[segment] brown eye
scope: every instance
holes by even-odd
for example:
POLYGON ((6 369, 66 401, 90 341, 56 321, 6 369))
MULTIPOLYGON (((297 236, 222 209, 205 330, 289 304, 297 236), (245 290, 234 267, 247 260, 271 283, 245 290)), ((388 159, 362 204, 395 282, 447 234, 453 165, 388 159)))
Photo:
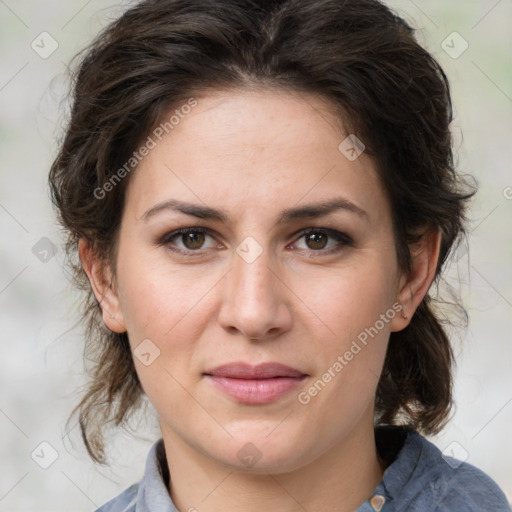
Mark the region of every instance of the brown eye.
POLYGON ((354 241, 349 235, 335 230, 324 228, 310 228, 301 232, 300 236, 294 244, 300 251, 309 251, 313 255, 326 255, 340 251, 344 248, 354 246, 354 241))
POLYGON ((188 249, 192 250, 196 249, 200 249, 204 242, 205 238, 205 234, 201 232, 192 232, 181 235, 184 246, 188 249))
POLYGON ((318 232, 314 232, 306 235, 305 236, 306 243, 310 249, 316 250, 323 249, 327 245, 328 237, 325 233, 318 232))
POLYGON ((215 248, 220 248, 214 237, 210 234, 206 228, 191 227, 189 228, 184 228, 170 233, 166 235, 159 241, 159 245, 165 246, 175 252, 184 254, 187 253, 191 255, 194 253, 203 254, 204 250, 215 248))

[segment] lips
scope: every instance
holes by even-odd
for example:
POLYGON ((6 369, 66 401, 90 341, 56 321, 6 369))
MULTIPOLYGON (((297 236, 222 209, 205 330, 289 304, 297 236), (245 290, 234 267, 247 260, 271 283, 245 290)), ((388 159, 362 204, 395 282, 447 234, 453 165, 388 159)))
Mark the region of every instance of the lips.
POLYGON ((221 392, 237 402, 253 405, 261 405, 276 401, 292 391, 308 376, 299 370, 279 363, 264 363, 254 366, 244 363, 231 363, 222 365, 205 372, 206 378, 221 392))
POLYGON ((230 363, 215 368, 204 373, 207 375, 237 379, 266 379, 283 377, 296 378, 305 376, 305 374, 298 370, 288 366, 277 363, 264 363, 254 366, 243 363, 230 363))

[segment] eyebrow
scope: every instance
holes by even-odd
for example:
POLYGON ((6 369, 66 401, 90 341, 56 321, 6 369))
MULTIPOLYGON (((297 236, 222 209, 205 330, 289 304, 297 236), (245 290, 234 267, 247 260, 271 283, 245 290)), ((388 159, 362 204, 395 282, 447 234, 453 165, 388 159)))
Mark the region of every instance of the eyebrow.
MULTIPOLYGON (((325 216, 338 210, 345 210, 356 214, 368 222, 369 217, 366 211, 352 202, 344 198, 335 198, 325 202, 317 202, 302 206, 285 209, 281 214, 276 224, 285 224, 294 220, 305 219, 311 219, 325 216)), ((147 221, 148 219, 161 212, 170 210, 181 212, 185 214, 206 220, 212 220, 227 223, 231 220, 229 214, 223 210, 216 209, 206 206, 184 202, 173 199, 167 201, 161 202, 149 209, 142 215, 141 220, 147 221)))

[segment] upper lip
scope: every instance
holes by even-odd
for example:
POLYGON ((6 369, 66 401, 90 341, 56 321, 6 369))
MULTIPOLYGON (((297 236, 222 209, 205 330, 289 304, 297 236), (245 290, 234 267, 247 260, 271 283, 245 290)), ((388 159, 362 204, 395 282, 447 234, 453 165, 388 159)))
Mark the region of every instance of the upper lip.
POLYGON ((299 370, 279 363, 273 362, 263 363, 256 365, 252 365, 242 362, 235 362, 221 365, 204 373, 207 375, 243 379, 266 379, 278 377, 302 377, 306 375, 299 370))

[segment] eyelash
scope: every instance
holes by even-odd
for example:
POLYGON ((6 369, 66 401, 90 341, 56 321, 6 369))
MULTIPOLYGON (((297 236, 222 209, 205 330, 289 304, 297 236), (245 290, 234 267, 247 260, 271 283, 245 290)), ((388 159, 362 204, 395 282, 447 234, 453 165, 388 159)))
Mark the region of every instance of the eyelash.
MULTIPOLYGON (((328 249, 308 250, 316 256, 330 255, 339 252, 345 247, 352 247, 354 243, 353 239, 347 234, 334 230, 326 228, 317 228, 311 227, 303 230, 295 235, 297 241, 306 236, 312 233, 319 233, 335 239, 339 243, 335 246, 328 249)), ((213 234, 209 229, 198 226, 195 227, 181 228, 163 236, 158 243, 158 245, 167 247, 174 252, 184 256, 199 256, 203 255, 203 249, 191 250, 184 250, 172 246, 171 241, 181 235, 192 233, 199 233, 208 235, 214 238, 213 234)), ((299 249, 300 252, 305 249, 299 249)))

